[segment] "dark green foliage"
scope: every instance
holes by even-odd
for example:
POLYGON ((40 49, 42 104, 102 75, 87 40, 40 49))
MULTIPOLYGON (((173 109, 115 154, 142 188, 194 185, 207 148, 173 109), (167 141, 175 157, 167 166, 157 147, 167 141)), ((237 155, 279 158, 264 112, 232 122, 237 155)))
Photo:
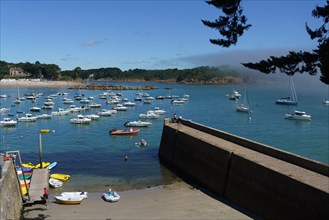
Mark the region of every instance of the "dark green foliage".
MULTIPOLYGON (((289 55, 278 57, 271 56, 268 60, 262 60, 257 63, 243 63, 244 66, 267 74, 274 73, 278 70, 287 74, 288 75, 293 75, 298 72, 301 73, 306 72, 312 75, 316 75, 320 70, 321 74, 320 79, 325 84, 329 85, 329 41, 328 37, 329 27, 329 0, 327 0, 325 5, 322 7, 316 6, 312 13, 315 18, 322 19, 323 23, 319 28, 312 30, 306 23, 306 30, 312 40, 317 39, 318 44, 317 48, 311 52, 306 52, 302 51, 298 52, 289 52, 289 55)), ((246 25, 247 18, 242 13, 242 7, 240 6, 241 0, 211 0, 206 2, 221 10, 226 16, 221 16, 214 22, 201 20, 207 26, 218 30, 220 34, 225 39, 210 39, 211 43, 217 44, 224 47, 229 47, 237 43, 238 37, 242 36, 245 30, 248 30, 251 25, 246 25)))
MULTIPOLYGON (((26 75, 27 76, 23 76, 24 78, 28 77, 33 78, 43 78, 49 80, 55 80, 59 79, 61 69, 60 69, 58 65, 54 64, 42 64, 38 61, 37 61, 33 64, 28 62, 22 63, 15 63, 17 64, 12 63, 8 63, 4 61, 0 61, 0 78, 4 78, 5 77, 10 78, 9 73, 11 67, 19 67, 25 71, 26 75)), ((14 77, 17 78, 17 76, 14 77)))
POLYGON ((215 29, 219 31, 220 35, 224 37, 223 39, 210 39, 210 42, 214 44, 219 45, 223 47, 229 47, 232 45, 236 45, 239 37, 243 35, 244 31, 249 29, 251 26, 250 24, 246 24, 248 19, 243 15, 243 9, 240 4, 242 0, 211 0, 206 2, 211 5, 212 5, 221 10, 225 15, 220 17, 213 22, 206 20, 202 20, 203 24, 211 28, 215 29))
POLYGON ((287 74, 288 75, 293 75, 298 72, 301 73, 307 72, 311 75, 316 75, 320 70, 321 74, 320 79, 325 84, 329 85, 329 41, 328 37, 329 25, 329 1, 327 0, 327 4, 323 7, 317 7, 313 10, 312 15, 317 18, 322 18, 324 23, 317 29, 313 30, 306 24, 306 30, 312 39, 317 39, 318 43, 317 49, 316 49, 311 52, 299 51, 301 52, 289 52, 287 56, 275 57, 271 56, 268 60, 262 60, 257 63, 243 63, 244 66, 267 74, 274 73, 278 70, 287 74))

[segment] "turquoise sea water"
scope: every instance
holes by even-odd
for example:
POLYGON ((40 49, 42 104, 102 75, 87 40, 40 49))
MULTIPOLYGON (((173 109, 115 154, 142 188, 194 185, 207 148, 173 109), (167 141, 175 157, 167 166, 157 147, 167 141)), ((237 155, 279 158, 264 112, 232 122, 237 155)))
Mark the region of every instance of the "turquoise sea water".
MULTIPOLYGON (((158 152, 164 118, 171 117, 175 112, 179 116, 218 129, 256 141, 324 163, 329 164, 328 130, 329 112, 329 105, 322 104, 322 99, 328 96, 328 87, 323 85, 311 88, 295 84, 301 105, 296 107, 276 105, 274 100, 287 96, 287 89, 285 85, 278 87, 273 85, 259 86, 248 86, 248 96, 252 111, 250 118, 248 114, 236 112, 234 107, 235 103, 226 96, 232 92, 232 86, 209 85, 186 85, 147 83, 110 83, 114 84, 135 86, 149 84, 157 86, 156 90, 144 91, 155 97, 159 95, 177 95, 190 94, 189 101, 182 105, 172 105, 168 99, 162 100, 154 100, 152 104, 145 104, 136 101, 136 106, 112 116, 102 118, 87 125, 70 124, 70 120, 75 114, 64 116, 55 116, 51 119, 40 119, 36 122, 30 123, 21 122, 14 128, 0 128, 2 140, 1 150, 19 150, 24 162, 31 162, 35 164, 39 163, 39 130, 44 129, 50 129, 56 132, 42 135, 43 161, 58 161, 58 166, 51 172, 71 174, 71 180, 63 186, 63 190, 79 189, 96 190, 102 190, 111 187, 117 190, 136 188, 168 183, 173 180, 174 175, 159 163, 158 152), (153 124, 148 128, 144 128, 135 136, 109 136, 108 131, 113 128, 122 129, 126 121, 138 119, 138 115, 154 108, 159 107, 167 111, 166 115, 154 120, 150 120, 153 124), (312 121, 308 122, 293 121, 284 119, 284 114, 289 113, 295 110, 302 110, 312 115, 312 121), (143 138, 149 143, 142 149, 134 144, 143 138), (124 160, 125 155, 129 157, 128 162, 124 160), (164 89, 171 86, 171 90, 164 89)), ((42 93, 48 95, 60 92, 68 92, 70 98, 81 92, 85 97, 94 96, 94 102, 101 103, 103 108, 112 108, 112 106, 105 104, 105 100, 97 98, 102 91, 58 89, 20 88, 20 94, 33 93, 42 93)), ((1 107, 10 107, 17 94, 17 88, 1 88, 0 94, 11 94, 11 98, 1 99, 1 107)), ((13 107, 11 112, 22 111, 29 113, 30 107, 36 105, 27 100, 13 107)), ((131 91, 113 91, 122 93, 122 97, 134 102, 135 93, 142 91, 129 90, 131 91)), ((61 102, 64 96, 58 96, 53 99, 55 103, 55 110, 60 107, 69 107, 61 102)), ((40 97, 37 101, 37 105, 41 107, 45 97, 40 97)), ((243 95, 244 86, 234 86, 243 95)), ((0 119, 7 117, 7 114, 1 114, 0 119)), ((87 114, 100 110, 92 109, 87 114)), ((41 113, 52 113, 43 109, 41 113)), ((83 105, 76 101, 75 105, 83 105)))

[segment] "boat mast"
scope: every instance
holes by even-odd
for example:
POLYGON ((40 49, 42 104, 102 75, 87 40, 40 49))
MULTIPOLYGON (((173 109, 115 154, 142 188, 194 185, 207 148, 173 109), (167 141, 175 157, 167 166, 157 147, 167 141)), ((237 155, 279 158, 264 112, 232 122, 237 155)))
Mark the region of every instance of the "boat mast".
POLYGON ((293 100, 297 102, 298 102, 298 100, 295 88, 293 81, 292 76, 290 76, 290 85, 289 83, 290 87, 291 92, 290 90, 291 93, 292 99, 293 100))

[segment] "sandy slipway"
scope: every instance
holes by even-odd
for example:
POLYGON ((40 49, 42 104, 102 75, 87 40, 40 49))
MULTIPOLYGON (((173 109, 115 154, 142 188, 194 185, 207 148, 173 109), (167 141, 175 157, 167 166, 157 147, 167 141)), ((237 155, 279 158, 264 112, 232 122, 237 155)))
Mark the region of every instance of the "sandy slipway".
POLYGON ((38 204, 24 208, 23 219, 54 219, 58 220, 63 219, 253 219, 249 216, 222 201, 208 195, 200 190, 189 185, 182 181, 179 181, 170 185, 165 185, 143 189, 118 192, 121 198, 118 202, 112 203, 104 201, 101 197, 103 192, 95 193, 97 192, 88 193, 88 198, 82 201, 81 205, 63 205, 55 203, 54 196, 61 194, 55 192, 50 194, 48 205, 38 204))

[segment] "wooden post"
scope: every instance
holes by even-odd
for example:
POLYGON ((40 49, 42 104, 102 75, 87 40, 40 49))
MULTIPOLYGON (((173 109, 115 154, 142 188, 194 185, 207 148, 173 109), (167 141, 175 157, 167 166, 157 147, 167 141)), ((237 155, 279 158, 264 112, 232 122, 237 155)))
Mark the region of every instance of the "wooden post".
POLYGON ((42 142, 41 131, 39 134, 39 152, 40 166, 41 170, 43 168, 42 161, 42 142))

